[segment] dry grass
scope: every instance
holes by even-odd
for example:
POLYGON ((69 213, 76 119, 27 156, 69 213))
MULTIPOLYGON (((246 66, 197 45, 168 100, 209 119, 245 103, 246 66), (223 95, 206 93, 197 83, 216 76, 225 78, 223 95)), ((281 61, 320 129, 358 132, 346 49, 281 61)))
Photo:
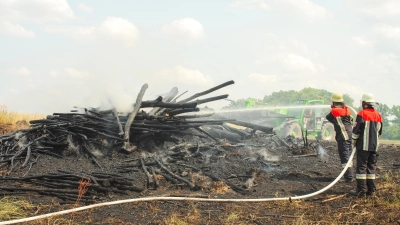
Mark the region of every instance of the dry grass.
MULTIPOLYGON (((7 196, 0 199, 0 221, 4 221, 25 218, 31 216, 35 216, 41 207, 42 206, 34 206, 29 202, 16 197, 11 196, 7 196)), ((69 225, 82 224, 82 222, 79 222, 69 219, 62 218, 61 216, 54 216, 46 218, 32 221, 25 223, 31 225, 69 225)), ((50 206, 44 206, 44 208, 48 208, 50 206)))
POLYGON ((238 221, 239 217, 240 216, 235 213, 230 213, 232 214, 229 214, 225 222, 225 224, 230 225, 230 224, 234 224, 238 221))
POLYGON ((81 224, 83 223, 79 222, 69 219, 61 218, 57 216, 53 216, 55 217, 50 217, 42 219, 29 222, 27 223, 30 225, 76 225, 81 224))
POLYGON ((156 224, 180 225, 197 224, 201 224, 202 217, 194 202, 187 202, 188 206, 186 210, 182 212, 178 213, 173 213, 167 217, 167 218, 162 221, 155 221, 156 224))
POLYGON ((30 203, 24 200, 14 197, 5 197, 0 200, 0 221, 23 218, 28 216, 30 214, 29 210, 35 207, 30 204, 30 203))
POLYGON ((163 221, 165 224, 176 225, 187 225, 188 223, 182 220, 178 214, 176 213, 174 213, 170 215, 163 221))
POLYGON ((217 193, 219 194, 229 192, 230 190, 229 186, 224 183, 225 182, 219 181, 217 181, 212 183, 212 187, 211 189, 212 193, 217 193))
POLYGON ((398 144, 396 145, 400 144, 400 140, 386 140, 382 139, 378 141, 380 142, 378 143, 383 144, 398 144))
POLYGON ((27 128, 29 127, 29 123, 31 120, 42 119, 46 117, 46 115, 38 114, 28 114, 11 112, 2 110, 1 112, 0 110, 0 135, 13 132, 22 129, 27 128))
POLYGON ((23 121, 24 120, 28 122, 32 120, 41 119, 47 116, 43 114, 29 114, 13 112, 6 111, 2 110, 1 112, 0 110, 0 124, 14 124, 19 121, 23 121))

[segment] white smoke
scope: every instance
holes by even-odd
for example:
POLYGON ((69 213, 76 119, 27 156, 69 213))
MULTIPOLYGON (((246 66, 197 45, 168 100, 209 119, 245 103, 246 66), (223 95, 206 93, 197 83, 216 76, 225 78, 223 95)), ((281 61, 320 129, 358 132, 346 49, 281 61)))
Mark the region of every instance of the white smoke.
POLYGON ((258 153, 259 155, 263 156, 263 157, 265 161, 278 161, 281 159, 277 156, 271 155, 269 151, 266 150, 268 149, 263 148, 259 150, 258 153))
POLYGON ((320 145, 318 145, 317 152, 318 155, 322 158, 324 158, 328 156, 326 150, 327 149, 325 149, 320 145))

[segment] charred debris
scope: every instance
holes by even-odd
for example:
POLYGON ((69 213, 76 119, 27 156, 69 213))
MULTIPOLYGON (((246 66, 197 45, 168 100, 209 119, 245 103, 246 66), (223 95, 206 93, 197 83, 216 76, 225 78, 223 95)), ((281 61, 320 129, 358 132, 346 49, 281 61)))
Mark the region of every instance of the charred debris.
POLYGON ((273 128, 225 117, 206 107, 200 108, 202 104, 227 98, 228 94, 206 98, 198 98, 234 83, 229 81, 210 89, 179 101, 178 89, 174 88, 164 97, 148 101, 142 100, 148 84, 144 84, 138 95, 133 111, 128 113, 119 112, 115 109, 101 110, 94 108, 76 108, 69 113, 54 113, 45 119, 30 121, 30 127, 0 136, 0 194, 15 194, 29 192, 34 192, 44 195, 55 196, 69 203, 76 200, 77 193, 84 184, 88 189, 88 193, 79 200, 88 203, 97 201, 93 196, 109 193, 128 194, 132 192, 141 193, 147 190, 155 190, 161 186, 173 186, 193 191, 207 191, 213 182, 219 182, 230 187, 233 191, 245 195, 251 188, 261 168, 273 165, 265 154, 272 149, 282 149, 298 155, 314 155, 314 147, 290 136, 283 138, 274 135, 273 128), (224 164, 224 169, 220 169, 221 161, 228 162, 224 164), (51 172, 41 167, 52 168, 51 172))

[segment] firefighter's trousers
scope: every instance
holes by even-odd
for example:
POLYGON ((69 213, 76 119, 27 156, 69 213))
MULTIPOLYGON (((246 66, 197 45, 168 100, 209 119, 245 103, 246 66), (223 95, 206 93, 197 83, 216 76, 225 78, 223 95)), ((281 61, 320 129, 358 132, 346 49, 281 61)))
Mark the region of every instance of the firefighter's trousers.
MULTIPOLYGON (((338 147, 338 151, 342 167, 343 168, 345 167, 350 157, 352 151, 351 146, 351 140, 338 140, 337 143, 338 147)), ((354 172, 352 162, 349 166, 349 167, 345 173, 344 176, 345 179, 353 179, 354 177, 354 172)))
POLYGON ((357 150, 357 164, 356 171, 357 187, 357 191, 360 192, 366 192, 370 193, 375 192, 376 188, 375 180, 376 176, 375 174, 376 170, 376 165, 378 156, 379 156, 376 152, 361 150, 357 150))

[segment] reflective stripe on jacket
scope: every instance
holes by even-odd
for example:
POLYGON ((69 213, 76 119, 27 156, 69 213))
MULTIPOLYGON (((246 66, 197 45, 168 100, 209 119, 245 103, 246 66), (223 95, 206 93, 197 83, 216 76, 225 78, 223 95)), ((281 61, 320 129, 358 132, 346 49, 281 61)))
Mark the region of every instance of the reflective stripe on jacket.
POLYGON ((373 151, 377 151, 379 143, 378 137, 382 134, 382 117, 377 111, 372 108, 367 108, 360 111, 357 116, 353 129, 352 139, 357 140, 356 145, 356 149, 358 150, 373 151))
POLYGON ((326 116, 326 119, 332 123, 336 132, 336 140, 349 140, 352 134, 352 128, 353 118, 351 114, 349 109, 345 106, 341 107, 336 107, 332 109, 330 113, 326 116))

